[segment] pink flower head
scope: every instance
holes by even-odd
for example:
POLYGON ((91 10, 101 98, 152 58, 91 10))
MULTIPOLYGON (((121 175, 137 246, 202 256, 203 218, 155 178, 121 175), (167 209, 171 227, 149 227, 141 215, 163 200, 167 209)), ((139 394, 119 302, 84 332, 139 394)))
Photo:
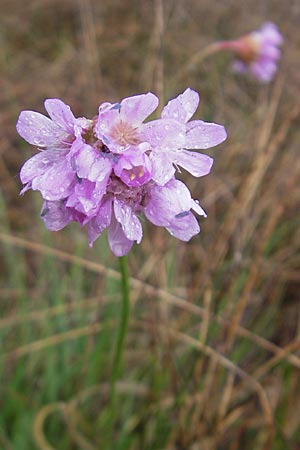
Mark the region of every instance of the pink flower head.
POLYGON ((278 61, 281 54, 280 47, 283 43, 283 39, 275 24, 271 23, 265 23, 260 29, 244 36, 238 40, 231 43, 238 59, 233 64, 233 70, 240 73, 250 73, 260 81, 266 83, 271 81, 276 73, 278 61))
POLYGON ((186 242, 199 232, 200 228, 193 212, 206 216, 198 202, 194 200, 185 184, 175 178, 175 169, 179 166, 186 169, 195 176, 208 174, 213 163, 210 157, 189 151, 190 149, 207 148, 218 144, 226 138, 226 132, 222 126, 197 120, 188 122, 198 106, 199 95, 188 88, 184 93, 169 102, 163 111, 161 119, 144 122, 158 105, 157 97, 151 93, 127 98, 116 104, 107 103, 100 105, 98 115, 93 119, 75 118, 69 107, 57 99, 46 100, 45 105, 50 118, 31 111, 22 111, 17 124, 18 133, 30 143, 37 146, 40 152, 31 157, 21 168, 20 177, 24 187, 22 193, 29 189, 39 190, 44 200, 41 215, 46 227, 53 231, 61 230, 72 220, 88 227, 89 242, 90 246, 106 228, 110 247, 116 256, 123 256, 130 250, 134 242, 140 243, 142 239, 141 215, 145 215, 153 224, 164 227, 175 237, 186 242))

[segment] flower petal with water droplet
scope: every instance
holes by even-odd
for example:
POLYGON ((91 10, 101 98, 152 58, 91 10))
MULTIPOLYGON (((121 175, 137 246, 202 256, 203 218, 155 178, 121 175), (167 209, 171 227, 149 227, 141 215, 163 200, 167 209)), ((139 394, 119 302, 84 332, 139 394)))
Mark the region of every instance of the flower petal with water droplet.
POLYGON ((68 134, 64 131, 56 124, 52 120, 41 114, 37 112, 33 111, 21 111, 16 127, 19 134, 28 142, 33 145, 40 147, 52 147, 60 145, 68 138, 68 134))

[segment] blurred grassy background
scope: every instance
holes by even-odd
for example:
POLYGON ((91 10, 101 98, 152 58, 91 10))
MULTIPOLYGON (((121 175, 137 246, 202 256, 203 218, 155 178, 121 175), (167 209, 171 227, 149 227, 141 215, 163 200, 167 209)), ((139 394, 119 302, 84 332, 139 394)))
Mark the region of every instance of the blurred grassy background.
POLYGON ((299 106, 300 102, 300 5, 298 1, 266 0, 184 0, 105 0, 1 0, 0 5, 0 104, 1 247, 0 392, 0 449, 7 450, 113 450, 225 450, 300 449, 300 345, 300 255, 300 158, 299 106), (30 192, 20 199, 19 167, 35 151, 16 135, 15 125, 20 109, 33 109, 43 112, 43 99, 57 96, 72 106, 75 115, 93 116, 101 101, 115 101, 127 96, 152 90, 168 100, 189 86, 200 92, 202 101, 196 117, 226 125, 229 137, 225 144, 208 152, 216 159, 211 176, 196 180, 184 174, 183 178, 209 215, 201 221, 202 233, 187 244, 174 240, 163 230, 144 224, 144 240, 130 254, 132 312, 121 379, 118 385, 118 418, 113 425, 108 418, 108 389, 120 304, 117 260, 109 252, 105 237, 99 239, 92 250, 88 249, 86 233, 75 224, 58 233, 47 232, 39 218, 41 200, 37 192, 30 192), (282 61, 276 80, 268 87, 232 74, 229 69, 230 55, 214 55, 181 78, 188 59, 206 45, 216 40, 233 38, 257 28, 269 19, 277 24, 285 38, 282 61))

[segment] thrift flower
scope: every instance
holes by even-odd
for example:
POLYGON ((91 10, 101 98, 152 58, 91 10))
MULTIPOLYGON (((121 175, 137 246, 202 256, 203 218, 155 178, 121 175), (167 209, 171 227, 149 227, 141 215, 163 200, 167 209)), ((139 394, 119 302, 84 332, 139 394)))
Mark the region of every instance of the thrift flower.
POLYGON ((271 23, 264 23, 260 29, 246 35, 235 41, 224 43, 223 48, 230 48, 234 50, 237 57, 237 59, 233 64, 233 70, 240 73, 250 73, 261 82, 266 83, 270 82, 273 78, 276 72, 279 58, 280 58, 281 52, 279 48, 283 44, 283 39, 275 24, 271 23))
POLYGON ((217 124, 204 122, 200 120, 195 120, 189 121, 194 114, 199 104, 199 97, 198 93, 188 88, 176 98, 169 101, 162 111, 162 119, 157 121, 157 126, 154 127, 155 122, 148 123, 145 137, 152 141, 153 149, 150 158, 153 164, 153 178, 158 184, 162 185, 174 175, 176 168, 182 167, 196 177, 200 177, 209 173, 214 160, 210 157, 201 153, 190 151, 192 149, 205 149, 216 146, 221 143, 226 139, 227 135, 223 126, 217 124), (156 133, 159 127, 161 133, 156 133))
POLYGON ((99 106, 98 115, 92 119, 75 118, 69 107, 57 99, 45 100, 45 106, 50 118, 33 111, 22 111, 17 124, 17 130, 22 137, 41 150, 22 165, 20 177, 24 187, 22 193, 29 189, 39 190, 44 200, 41 216, 47 228, 53 231, 62 230, 71 220, 87 226, 90 246, 106 228, 110 247, 116 256, 123 256, 130 250, 134 242, 140 243, 142 239, 142 225, 140 219, 142 215, 155 225, 163 227, 180 240, 187 241, 199 232, 200 228, 194 213, 206 216, 198 201, 193 200, 187 186, 175 178, 176 168, 181 167, 198 177, 210 173, 212 158, 189 150, 212 147, 226 139, 226 132, 222 126, 195 120, 189 122, 199 103, 199 95, 188 88, 184 93, 170 101, 163 111, 160 119, 144 122, 158 106, 158 98, 151 93, 126 98, 119 103, 105 103, 99 106))

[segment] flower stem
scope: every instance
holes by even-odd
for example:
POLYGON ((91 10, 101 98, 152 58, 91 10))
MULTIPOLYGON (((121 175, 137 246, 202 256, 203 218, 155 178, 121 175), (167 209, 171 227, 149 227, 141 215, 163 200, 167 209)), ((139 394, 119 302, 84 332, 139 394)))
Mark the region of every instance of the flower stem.
POLYGON ((113 409, 114 409, 116 385, 116 382, 119 376, 122 360, 122 356, 124 348, 124 343, 128 326, 129 313, 130 309, 129 282, 129 277, 127 259, 126 255, 119 258, 121 278, 122 298, 122 306, 120 323, 114 357, 112 372, 111 382, 110 387, 111 401, 113 409))
POLYGON ((197 52, 188 59, 185 64, 181 69, 170 81, 172 86, 176 86, 179 81, 186 77, 189 73, 195 69, 197 65, 209 56, 222 50, 223 50, 222 43, 220 42, 216 42, 209 45, 197 52))

